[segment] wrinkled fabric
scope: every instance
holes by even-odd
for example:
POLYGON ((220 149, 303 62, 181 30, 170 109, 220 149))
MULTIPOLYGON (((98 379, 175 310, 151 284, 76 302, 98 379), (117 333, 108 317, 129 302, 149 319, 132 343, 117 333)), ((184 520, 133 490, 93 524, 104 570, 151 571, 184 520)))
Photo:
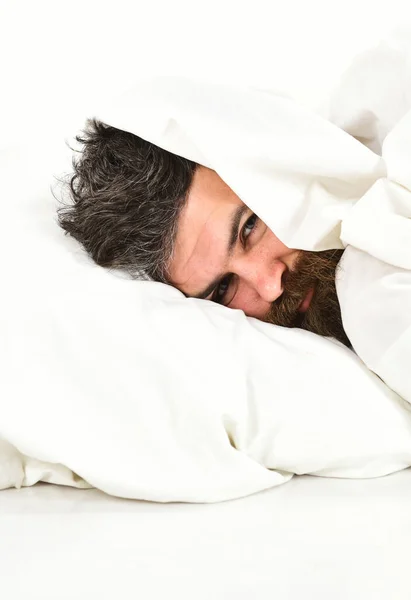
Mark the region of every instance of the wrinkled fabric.
POLYGON ((329 101, 328 117, 381 154, 387 169, 386 177, 377 180, 349 212, 342 223, 341 239, 347 248, 343 255, 337 287, 345 329, 357 353, 372 370, 405 399, 411 402, 411 95, 411 31, 406 28, 379 44, 376 48, 362 54, 342 78, 341 84, 329 101))
POLYGON ((97 116, 109 124, 136 134, 168 150, 214 169, 252 210, 257 213, 288 247, 306 250, 322 250, 332 248, 349 248, 341 262, 341 273, 337 285, 345 328, 355 350, 366 364, 404 398, 411 401, 411 320, 411 102, 411 27, 398 30, 374 48, 360 54, 344 75, 325 108, 317 114, 298 105, 293 99, 276 92, 210 84, 189 80, 165 77, 142 82, 113 105, 101 109, 97 116), (391 266, 389 277, 386 264, 391 266))
POLYGON ((241 497, 288 481, 294 473, 341 477, 376 477, 411 466, 411 414, 407 405, 344 346, 304 331, 280 328, 246 317, 243 313, 204 300, 188 299, 176 289, 159 283, 132 281, 93 264, 74 240, 64 236, 55 223, 55 207, 47 186, 38 186, 39 165, 46 159, 28 154, 4 157, 10 177, 0 239, 5 248, 13 247, 13 261, 3 263, 3 278, 12 292, 2 295, 0 351, 0 436, 8 442, 7 452, 0 448, 0 481, 3 485, 30 485, 40 480, 80 487, 93 486, 113 495, 164 502, 169 501, 212 502, 241 497), (26 179, 18 186, 14 185, 23 167, 26 179), (20 243, 15 244, 17 230, 20 243))
POLYGON ((350 209, 364 194, 375 181, 386 174, 385 165, 381 158, 351 136, 315 113, 282 94, 244 87, 217 85, 194 80, 174 77, 159 77, 142 82, 114 103, 97 111, 96 117, 112 126, 135 134, 169 151, 214 169, 248 206, 257 213, 287 246, 308 250, 321 250, 343 247, 340 237, 341 222, 350 209))
POLYGON ((158 501, 212 502, 241 497, 288 481, 294 473, 356 478, 381 476, 411 466, 411 415, 404 376, 409 346, 404 330, 404 296, 395 293, 408 289, 408 256, 398 244, 395 222, 406 222, 408 212, 407 179, 403 150, 407 148, 407 136, 398 129, 390 150, 388 135, 381 156, 329 121, 301 107, 283 95, 162 78, 143 85, 113 106, 96 111, 97 117, 215 169, 251 208, 290 246, 313 250, 347 246, 343 260, 344 278, 338 283, 345 324, 359 356, 337 343, 301 330, 275 327, 208 301, 186 298, 179 291, 160 283, 132 281, 94 265, 74 240, 65 237, 56 225, 55 205, 50 196, 47 178, 39 185, 48 153, 10 152, 2 157, 9 178, 3 180, 4 217, 0 223, 3 257, 13 247, 13 260, 2 263, 2 277, 10 293, 3 294, 0 315, 0 438, 0 487, 30 485, 40 480, 81 487, 94 486, 112 495, 158 501), (387 245, 375 242, 388 215, 387 245), (381 299, 373 305, 374 291, 381 299))

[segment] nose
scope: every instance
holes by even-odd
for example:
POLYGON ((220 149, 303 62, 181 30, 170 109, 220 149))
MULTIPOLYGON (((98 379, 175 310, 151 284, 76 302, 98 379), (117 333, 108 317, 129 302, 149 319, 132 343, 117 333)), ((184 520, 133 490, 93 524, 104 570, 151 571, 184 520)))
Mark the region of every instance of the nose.
POLYGON ((287 269, 286 264, 277 258, 276 260, 267 261, 243 260, 237 264, 236 274, 246 283, 255 290, 262 300, 271 303, 281 296, 283 292, 283 275, 287 269))

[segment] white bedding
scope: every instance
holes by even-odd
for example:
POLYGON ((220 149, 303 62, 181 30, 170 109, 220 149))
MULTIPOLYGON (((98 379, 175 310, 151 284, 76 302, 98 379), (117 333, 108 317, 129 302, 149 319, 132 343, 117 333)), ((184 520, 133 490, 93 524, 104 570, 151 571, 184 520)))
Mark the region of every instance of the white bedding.
POLYGON ((72 240, 65 238, 55 223, 54 202, 46 188, 36 185, 39 160, 27 153, 25 195, 13 185, 26 156, 20 152, 17 158, 8 153, 8 171, 12 185, 7 191, 7 218, 1 223, 3 247, 11 247, 18 231, 20 244, 14 246, 14 261, 3 264, 3 274, 14 293, 3 296, 1 318, 1 363, 4 367, 0 397, 0 435, 25 455, 23 480, 20 469, 15 483, 7 477, 8 485, 31 485, 38 479, 81 486, 87 483, 114 495, 151 500, 209 502, 239 497, 288 481, 293 473, 358 477, 372 477, 403 469, 411 464, 411 413, 406 405, 363 365, 353 353, 336 343, 299 330, 276 328, 210 302, 186 299, 179 291, 158 283, 129 281, 92 264, 72 240))
MULTIPOLYGON (((238 500, 214 504, 168 504, 123 500, 100 492, 45 484, 0 491, 0 595, 8 600, 52 600, 134 598, 149 600, 168 599, 275 600, 410 600, 409 564, 411 469, 381 478, 357 480, 295 476, 289 483, 238 500)), ((223 80, 248 78, 264 82, 264 87, 288 88, 304 99, 323 100, 339 73, 357 51, 375 41, 408 12, 408 2, 392 0, 388 5, 365 1, 346 2, 339 9, 331 2, 283 3, 273 19, 273 1, 253 1, 253 11, 240 9, 239 2, 219 2, 200 16, 187 2, 177 23, 178 1, 163 4, 159 20, 159 2, 145 3, 131 19, 121 0, 112 5, 74 0, 59 9, 47 2, 25 3, 18 0, 6 7, 0 44, 3 49, 1 114, 3 118, 0 148, 3 205, 20 199, 49 198, 50 173, 59 173, 63 163, 68 170, 68 151, 62 161, 61 138, 71 136, 100 96, 131 84, 137 71, 188 74, 194 70, 223 80)), ((60 473, 77 486, 83 484, 59 465, 30 460, 25 470, 22 454, 0 442, 2 457, 2 484, 33 483, 40 478, 56 479, 60 473)), ((23 296, 23 323, 30 323, 32 286, 23 286, 27 274, 35 292, 43 283, 45 299, 54 285, 25 262, 10 265, 11 251, 22 241, 16 224, 12 246, 2 246, 2 258, 23 296)), ((26 424, 29 417, 22 413, 19 422, 31 432, 31 442, 49 426, 49 413, 37 414, 37 426, 26 424)), ((3 285, 0 305, 13 309, 13 287, 3 285)), ((51 351, 73 352, 76 344, 57 344, 57 337, 51 351)), ((76 300, 66 288, 63 307, 68 313, 76 300)), ((15 382, 21 387, 27 375, 23 360, 15 382)), ((59 432, 75 441, 79 432, 74 421, 73 429, 59 432)), ((29 403, 41 395, 28 381, 29 403)), ((0 232, 10 235, 9 226, 2 213, 0 232)), ((52 397, 58 402, 66 388, 62 384, 52 397)), ((0 335, 0 347, 5 356, 10 349, 0 335)), ((13 310, 2 318, 1 327, 14 315, 13 310)), ((107 446, 113 434, 113 427, 102 441, 107 446)), ((48 229, 47 238, 58 237, 57 230, 48 229)), ((49 222, 42 211, 38 219, 49 222)))
POLYGON ((138 135, 165 149, 213 169, 289 248, 314 251, 336 248, 345 248, 337 280, 337 289, 344 327, 356 353, 372 371, 403 398, 411 402, 411 199, 411 26, 393 34, 356 59, 330 98, 326 120, 276 91, 212 84, 191 78, 160 77, 139 81, 134 88, 97 110, 96 115, 103 122, 138 135))
MULTIPOLYGON (((51 165, 68 166, 55 160, 59 149, 52 146, 38 155, 20 146, 16 152, 9 148, 2 157, 8 173, 3 185, 4 211, 0 227, 3 256, 12 249, 13 260, 4 262, 2 275, 12 293, 2 296, 0 360, 4 370, 0 385, 0 436, 17 450, 11 464, 8 451, 3 456, 0 487, 30 485, 40 480, 77 486, 94 486, 116 496, 162 501, 214 502, 243 496, 289 481, 293 473, 355 478, 379 476, 406 468, 411 464, 411 408, 371 373, 353 353, 333 342, 302 331, 277 328, 209 302, 185 298, 180 292, 162 284, 130 281, 93 265, 73 240, 65 238, 55 223, 55 203, 48 188, 51 165), (14 477, 10 464, 18 465, 14 477)), ((277 182, 279 195, 285 179, 291 205, 298 211, 299 191, 308 185, 312 191, 309 219, 315 225, 315 213, 325 200, 331 204, 322 222, 317 223, 311 243, 334 240, 341 215, 338 200, 342 193, 344 213, 385 168, 379 157, 345 133, 285 99, 246 92, 253 103, 261 98, 266 111, 256 123, 259 139, 264 139, 263 117, 281 132, 285 122, 294 136, 272 137, 255 149, 258 190, 268 190, 268 183, 277 182), (264 151, 281 165, 281 147, 286 149, 281 178, 267 170, 264 151), (304 178, 295 175, 304 163, 304 178), (318 135, 314 153, 309 148, 318 135), (320 176, 321 186, 310 185, 320 176), (309 149, 312 161, 304 162, 309 149), (327 151, 330 143, 336 152, 327 151)), ((249 162, 253 155, 238 151, 227 157, 222 144, 215 157, 229 165, 235 175, 244 155, 249 162)), ((278 194, 271 206, 265 193, 256 195, 268 223, 279 211, 278 194)), ((153 120, 160 132, 179 144, 188 143, 175 126, 167 129, 167 120, 153 120)), ((290 235, 305 236, 301 221, 284 213, 283 225, 290 235)), ((250 183, 243 175, 241 182, 251 192, 250 183)), ((204 149, 213 150, 206 136, 204 149)), ((189 106, 181 118, 192 114, 189 106)), ((134 114, 124 111, 125 120, 134 114)))
POLYGON ((410 583, 409 564, 411 469, 387 477, 369 480, 356 480, 297 477, 287 484, 243 499, 210 505, 162 504, 123 500, 107 496, 96 490, 74 490, 60 486, 42 485, 0 493, 0 575, 3 597, 9 600, 52 600, 133 598, 183 600, 251 600, 302 600, 409 600, 410 583))

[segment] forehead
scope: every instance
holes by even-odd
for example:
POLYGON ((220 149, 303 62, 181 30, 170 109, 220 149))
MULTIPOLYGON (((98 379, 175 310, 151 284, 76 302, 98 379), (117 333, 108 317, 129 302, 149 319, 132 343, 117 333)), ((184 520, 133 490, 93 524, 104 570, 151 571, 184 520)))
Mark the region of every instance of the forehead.
POLYGON ((209 284, 211 280, 224 270, 229 231, 230 219, 234 211, 244 204, 225 182, 213 171, 204 167, 197 167, 186 203, 179 217, 174 253, 168 269, 171 283, 189 295, 193 295, 209 284))

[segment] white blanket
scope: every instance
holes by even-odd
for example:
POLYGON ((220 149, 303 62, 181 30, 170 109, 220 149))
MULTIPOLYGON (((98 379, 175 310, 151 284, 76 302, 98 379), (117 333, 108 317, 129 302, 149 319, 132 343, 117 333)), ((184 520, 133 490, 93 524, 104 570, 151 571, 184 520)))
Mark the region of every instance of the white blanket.
POLYGON ((346 73, 329 104, 328 117, 382 156, 387 170, 386 176, 378 179, 348 213, 342 223, 341 239, 346 247, 341 264, 341 275, 336 284, 342 311, 344 327, 356 351, 366 364, 400 395, 411 403, 411 29, 406 29, 382 42, 373 50, 363 53, 346 73))
POLYGON ((342 273, 337 289, 341 305, 344 326, 356 352, 368 366, 401 396, 411 402, 411 27, 398 30, 376 47, 360 55, 344 75, 321 116, 299 106, 283 94, 241 87, 217 86, 189 79, 161 78, 145 81, 110 105, 100 109, 98 116, 109 124, 136 134, 170 151, 215 169, 245 203, 255 211, 288 247, 309 250, 347 248, 341 263, 342 273))
MULTIPOLYGON (((411 416, 408 405, 370 372, 357 356, 340 345, 302 331, 276 328, 210 302, 185 298, 180 292, 162 284, 130 281, 93 265, 73 240, 65 238, 57 226, 44 165, 45 157, 8 153, 4 158, 10 183, 2 188, 6 201, 0 228, 3 257, 12 248, 13 260, 4 260, 2 273, 8 292, 2 297, 0 363, 3 369, 0 384, 0 434, 6 450, 0 450, 0 487, 31 484, 40 479, 77 486, 93 485, 113 495, 161 501, 211 502, 243 496, 288 481, 294 472, 339 477, 376 477, 411 466, 411 416), (19 183, 23 166, 26 180, 19 183)), ((188 117, 188 129, 182 130, 175 115, 160 119, 161 109, 173 110, 173 102, 162 104, 157 81, 154 88, 157 103, 148 105, 143 94, 137 96, 147 111, 139 113, 137 105, 118 105, 118 112, 97 115, 141 135, 148 133, 123 119, 138 117, 142 127, 152 126, 153 141, 168 139, 174 152, 189 143, 198 161, 213 166, 274 231, 277 224, 288 245, 317 249, 340 246, 341 222, 377 180, 386 175, 386 161, 344 132, 281 96, 226 88, 215 105, 217 112, 226 104, 234 116, 245 118, 246 139, 227 121, 216 145, 208 134, 210 123, 203 121, 204 148, 189 141, 196 121, 191 101, 178 118, 188 117), (254 101, 262 110, 252 111, 254 101)), ((179 96, 175 88, 176 103, 190 99, 179 96)))

